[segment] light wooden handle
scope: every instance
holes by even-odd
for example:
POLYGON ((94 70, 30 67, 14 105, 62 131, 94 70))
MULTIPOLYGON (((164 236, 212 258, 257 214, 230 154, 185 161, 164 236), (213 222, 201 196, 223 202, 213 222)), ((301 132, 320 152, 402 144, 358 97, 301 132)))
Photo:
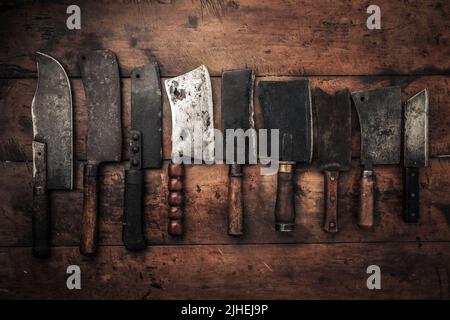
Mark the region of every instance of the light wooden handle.
POLYGON ((91 164, 87 164, 84 169, 84 198, 82 222, 81 235, 81 241, 80 250, 81 254, 89 256, 95 254, 96 250, 97 233, 98 223, 98 217, 97 213, 98 207, 98 186, 97 188, 98 165, 91 164))
POLYGON ((323 229, 327 232, 334 233, 338 231, 337 217, 338 197, 338 189, 339 171, 325 171, 325 216, 323 229))
POLYGON ((360 205, 358 215, 358 225, 363 228, 369 228, 373 227, 374 221, 374 172, 371 170, 364 170, 362 174, 361 185, 360 201, 360 205))
POLYGON ((242 183, 242 165, 238 164, 232 164, 230 167, 229 178, 230 176, 229 185, 228 215, 228 234, 234 236, 239 236, 243 234, 243 206, 242 183))
POLYGON ((173 236, 179 236, 183 235, 184 231, 183 223, 184 215, 184 206, 185 202, 184 187, 184 177, 185 173, 184 164, 176 164, 171 162, 168 167, 169 184, 168 186, 169 192, 168 203, 170 207, 168 214, 169 222, 168 229, 168 233, 173 236))

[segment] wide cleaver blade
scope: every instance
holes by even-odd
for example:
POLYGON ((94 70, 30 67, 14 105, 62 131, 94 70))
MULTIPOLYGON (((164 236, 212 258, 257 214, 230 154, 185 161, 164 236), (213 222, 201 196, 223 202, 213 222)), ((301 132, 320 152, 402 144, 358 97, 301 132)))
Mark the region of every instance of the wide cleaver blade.
POLYGON ((338 214, 338 193, 339 171, 348 171, 351 167, 351 102, 348 90, 339 91, 335 94, 329 94, 317 87, 314 97, 318 124, 318 159, 321 171, 325 172, 325 190, 324 194, 325 212, 323 229, 328 232, 338 232, 337 218, 338 214))
POLYGON ((37 53, 38 83, 37 88, 32 103, 32 111, 33 133, 34 141, 45 143, 47 152, 47 189, 72 189, 73 181, 73 141, 72 118, 72 100, 70 83, 65 71, 59 62, 50 56, 39 52, 37 53))
POLYGON ((270 150, 274 148, 274 143, 278 142, 280 154, 279 168, 277 179, 278 180, 275 210, 275 226, 276 230, 284 232, 294 231, 296 217, 294 201, 294 175, 296 162, 306 164, 311 162, 313 137, 312 128, 312 110, 310 86, 308 80, 297 80, 293 81, 260 81, 258 87, 258 94, 266 129, 272 129, 279 130, 279 141, 270 141, 271 145, 270 150))
POLYGON ((419 167, 423 167, 428 166, 429 149, 428 140, 428 131, 429 103, 428 90, 424 89, 409 99, 405 104, 404 117, 404 164, 405 168, 404 179, 404 218, 405 222, 415 223, 419 221, 420 213, 420 198, 419 167))

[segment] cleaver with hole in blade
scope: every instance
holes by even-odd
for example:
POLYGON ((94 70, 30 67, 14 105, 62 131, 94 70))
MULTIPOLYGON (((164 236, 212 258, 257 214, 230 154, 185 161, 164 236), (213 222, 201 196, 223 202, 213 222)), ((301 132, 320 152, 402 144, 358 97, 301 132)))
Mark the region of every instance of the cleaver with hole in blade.
POLYGON ((402 113, 401 100, 401 89, 398 87, 387 87, 365 91, 353 92, 351 95, 356 108, 361 129, 361 162, 364 167, 362 174, 360 196, 360 204, 357 221, 358 225, 363 228, 371 228, 374 224, 374 190, 376 181, 373 166, 380 165, 399 164, 400 160, 401 134, 401 117, 402 113))

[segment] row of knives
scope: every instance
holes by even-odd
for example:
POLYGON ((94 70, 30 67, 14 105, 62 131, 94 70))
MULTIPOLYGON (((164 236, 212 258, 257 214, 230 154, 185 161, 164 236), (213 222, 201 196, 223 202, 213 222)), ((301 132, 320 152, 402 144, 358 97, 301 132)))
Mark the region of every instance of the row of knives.
MULTIPOLYGON (((313 152, 313 123, 317 122, 317 149, 318 162, 325 179, 325 216, 323 229, 328 232, 337 232, 339 172, 351 170, 351 118, 352 100, 356 108, 361 129, 361 162, 364 167, 360 184, 360 205, 357 222, 360 227, 369 228, 374 224, 375 165, 399 164, 402 137, 402 113, 404 122, 404 217, 406 222, 417 222, 419 218, 419 168, 428 165, 428 90, 424 89, 406 101, 403 114, 400 87, 388 87, 356 92, 342 90, 331 94, 317 88, 311 92, 309 80, 261 81, 256 88, 265 129, 279 129, 279 164, 275 210, 275 229, 286 233, 294 229, 296 217, 294 195, 295 167, 311 163, 313 152)), ((61 64, 51 56, 37 52, 38 84, 32 104, 33 136, 33 254, 39 258, 50 255, 50 217, 48 195, 49 190, 71 190, 73 185, 73 140, 72 99, 69 79, 61 64)), ((84 197, 80 249, 83 255, 93 255, 96 251, 98 220, 98 185, 99 165, 108 162, 120 162, 122 143, 120 78, 116 55, 110 50, 95 50, 81 53, 77 58, 85 92, 88 115, 88 126, 86 138, 86 163, 84 169, 84 197)), ((168 167, 169 235, 182 236, 185 198, 184 185, 185 166, 174 158, 188 154, 195 160, 214 160, 214 142, 213 91, 207 67, 201 66, 192 71, 164 82, 172 113, 172 160, 168 167), (194 142, 201 138, 200 149, 194 142)), ((144 169, 160 169, 162 165, 162 93, 158 63, 152 63, 135 69, 131 73, 131 104, 130 167, 125 173, 123 240, 127 250, 140 250, 146 247, 143 217, 144 169)), ((221 90, 221 129, 255 129, 253 100, 255 77, 251 69, 223 71, 221 90)), ((235 236, 243 235, 244 215, 242 189, 243 164, 229 163, 228 234, 235 236)))

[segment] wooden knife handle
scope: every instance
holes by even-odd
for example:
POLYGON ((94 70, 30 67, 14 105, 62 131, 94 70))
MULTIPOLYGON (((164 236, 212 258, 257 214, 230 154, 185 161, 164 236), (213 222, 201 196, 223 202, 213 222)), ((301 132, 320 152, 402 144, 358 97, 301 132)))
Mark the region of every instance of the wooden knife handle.
POLYGON ((420 195, 419 172, 419 168, 413 167, 406 167, 404 175, 404 212, 404 221, 408 223, 418 223, 420 216, 420 195))
POLYGON ((242 183, 242 165, 238 164, 230 164, 229 178, 230 176, 229 185, 228 212, 228 234, 234 236, 239 236, 243 234, 243 206, 242 183))
POLYGON ((184 192, 184 179, 185 171, 184 164, 176 164, 171 162, 168 167, 169 184, 168 186, 169 192, 168 203, 170 207, 168 214, 169 222, 168 229, 168 233, 173 236, 178 236, 183 235, 184 231, 183 225, 185 197, 184 192))
POLYGON ((373 227, 374 221, 374 183, 375 179, 373 170, 363 170, 362 175, 361 184, 360 203, 357 222, 358 225, 363 228, 369 228, 373 227))
POLYGON ((295 226, 295 220, 296 216, 295 211, 293 178, 295 170, 295 162, 285 161, 280 161, 280 165, 277 178, 278 182, 275 210, 275 227, 277 231, 286 232, 294 231, 295 226))
POLYGON ((98 164, 86 164, 84 168, 84 198, 82 222, 81 235, 81 241, 80 250, 81 254, 89 256, 95 254, 96 250, 97 233, 98 223, 98 217, 97 213, 98 207, 98 189, 97 184, 98 168, 98 164))
POLYGON ((132 169, 125 171, 125 193, 124 214, 123 237, 124 245, 128 250, 135 251, 145 249, 147 246, 146 240, 144 234, 143 200, 144 188, 144 170, 139 170, 132 169))
POLYGON ((325 171, 325 216, 323 229, 327 232, 334 233, 338 231, 337 217, 338 197, 338 191, 339 171, 325 171))
POLYGON ((33 141, 32 145, 33 147, 33 163, 34 167, 33 186, 32 215, 32 223, 33 253, 35 257, 42 258, 50 256, 50 246, 49 242, 50 234, 50 220, 49 203, 47 185, 47 173, 46 167, 47 163, 46 144, 33 141))

